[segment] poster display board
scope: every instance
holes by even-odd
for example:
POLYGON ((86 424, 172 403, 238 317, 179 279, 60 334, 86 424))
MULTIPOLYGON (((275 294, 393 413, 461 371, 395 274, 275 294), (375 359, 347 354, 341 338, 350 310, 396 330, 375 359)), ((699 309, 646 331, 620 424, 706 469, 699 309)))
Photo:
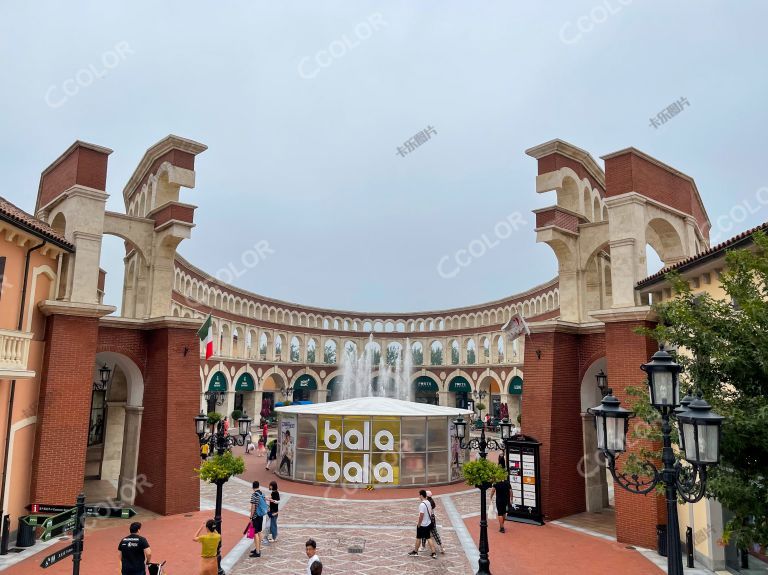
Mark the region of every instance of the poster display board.
POLYGON ((541 480, 539 454, 539 450, 541 443, 530 437, 519 435, 507 440, 506 446, 508 470, 511 487, 512 504, 508 512, 507 519, 514 521, 532 524, 543 525, 543 512, 541 504, 541 480))
POLYGON ((297 432, 296 425, 296 415, 283 415, 280 419, 277 461, 278 459, 278 473, 291 478, 294 476, 294 467, 293 463, 295 459, 296 439, 297 432))

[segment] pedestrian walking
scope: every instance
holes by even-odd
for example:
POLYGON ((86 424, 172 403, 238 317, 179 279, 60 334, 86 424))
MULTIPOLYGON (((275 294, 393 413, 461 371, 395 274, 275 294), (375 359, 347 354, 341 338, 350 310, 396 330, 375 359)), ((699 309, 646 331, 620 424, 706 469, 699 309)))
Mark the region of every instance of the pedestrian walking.
POLYGON ((276 481, 271 481, 269 485, 270 495, 268 499, 269 505, 269 509, 267 513, 269 520, 269 533, 266 534, 264 538, 264 542, 269 542, 270 536, 272 542, 276 541, 278 533, 278 515, 280 496, 276 481))
MULTIPOLYGON (((426 492, 427 496, 427 500, 431 506, 432 512, 433 522, 431 526, 431 533, 436 545, 439 549, 441 554, 445 553, 442 543, 441 538, 438 531, 437 525, 437 521, 435 513, 436 504, 432 496, 432 492, 428 490, 426 492)), ((426 541, 422 540, 422 547, 426 547, 426 541)))
POLYGON ((269 470, 272 463, 276 460, 277 456, 277 440, 273 439, 269 444, 269 453, 267 458, 266 469, 269 470))
MULTIPOLYGON (((305 549, 308 560, 306 574, 309 575, 315 575, 315 572, 312 571, 313 565, 320 562, 320 558, 317 554, 317 546, 315 540, 310 538, 306 541, 305 545, 305 549)), ((319 573, 322 573, 322 564, 321 564, 319 573)))
POLYGON ((201 543, 201 563, 199 575, 217 575, 218 571, 218 561, 217 561, 221 540, 221 536, 216 530, 216 523, 213 519, 209 519, 206 523, 199 528, 193 539, 196 542, 201 543))
POLYGON ((122 539, 118 546, 121 564, 121 571, 122 575, 144 575, 146 572, 146 564, 150 563, 151 555, 151 549, 147 540, 139 534, 142 525, 138 522, 133 522, 129 527, 130 534, 122 539))
POLYGON ((258 444, 258 454, 257 452, 258 457, 264 457, 266 453, 266 449, 265 445, 266 445, 263 439, 264 438, 260 438, 258 444))
POLYGON ((255 445, 253 444, 251 432, 249 430, 245 437, 245 455, 249 455, 255 451, 256 449, 255 445))
POLYGON ((432 541, 432 526, 434 519, 431 510, 431 506, 427 498, 427 491, 423 489, 419 491, 419 507, 415 545, 413 550, 407 554, 411 556, 418 556, 421 543, 424 539, 429 546, 431 551, 431 557, 436 560, 437 556, 435 547, 432 541))
POLYGON ((254 529, 254 542, 255 548, 250 554, 251 557, 261 557, 261 533, 263 529, 263 521, 268 509, 267 502, 265 496, 261 493, 259 481, 253 481, 252 485, 253 491, 250 501, 250 514, 254 529))
POLYGON ((268 441, 268 424, 266 420, 262 420, 262 436, 265 447, 268 441))
MULTIPOLYGON (((511 502, 511 486, 507 477, 503 480, 494 484, 490 492, 490 498, 492 503, 495 496, 496 502, 497 517, 499 524, 499 533, 505 533, 505 529, 504 525, 507 511, 511 502)), ((499 465, 506 469, 505 460, 503 455, 499 455, 499 465)))

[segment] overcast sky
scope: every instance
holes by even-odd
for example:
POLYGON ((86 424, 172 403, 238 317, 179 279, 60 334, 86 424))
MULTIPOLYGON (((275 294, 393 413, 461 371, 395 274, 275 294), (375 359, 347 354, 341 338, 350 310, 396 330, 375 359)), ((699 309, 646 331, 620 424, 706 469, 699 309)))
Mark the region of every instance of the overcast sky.
MULTIPOLYGON (((256 293, 310 305, 372 311, 406 311, 461 306, 501 298, 553 278, 557 271, 553 252, 535 241, 533 209, 552 204, 554 198, 535 194, 536 163, 523 150, 556 137, 588 150, 595 158, 632 145, 694 177, 720 240, 768 219, 768 177, 766 173, 768 2, 581 0, 537 2, 414 1, 270 2, 251 0, 193 1, 68 2, 7 0, 0 5, 0 59, 5 87, 0 94, 0 195, 32 212, 41 171, 76 139, 109 147, 108 210, 123 211, 122 188, 146 149, 170 133, 205 143, 209 149, 196 159, 197 187, 183 192, 181 200, 198 206, 192 238, 181 243, 180 253, 197 266, 256 293), (654 128, 650 119, 685 97, 681 112, 654 128), (408 151, 404 142, 430 127, 429 139, 408 151), (465 267, 456 265, 456 252, 471 246, 476 257, 459 256, 465 267), (263 257, 253 266, 258 242, 263 257), (517 232, 502 221, 517 221, 517 232)), ((106 302, 119 305, 122 280, 122 241, 106 238, 101 265, 109 271, 106 302)))

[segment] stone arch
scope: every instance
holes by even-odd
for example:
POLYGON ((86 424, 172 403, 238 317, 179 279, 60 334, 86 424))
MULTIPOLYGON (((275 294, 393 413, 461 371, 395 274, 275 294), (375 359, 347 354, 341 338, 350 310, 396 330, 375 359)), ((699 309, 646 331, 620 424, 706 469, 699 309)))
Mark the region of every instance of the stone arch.
POLYGON ((472 377, 470 373, 462 369, 457 368, 451 371, 443 382, 440 382, 441 387, 441 391, 448 391, 448 387, 452 379, 458 376, 464 377, 469 383, 473 391, 477 389, 475 381, 472 377))
POLYGON ((681 234, 669 219, 660 217, 654 217, 648 222, 645 232, 646 241, 658 254, 665 266, 673 264, 685 259, 686 254, 681 234))
POLYGON ((583 213, 586 219, 590 222, 594 220, 594 216, 592 198, 591 191, 589 187, 585 187, 582 192, 583 198, 583 213))
POLYGON ((560 186, 556 187, 557 201, 558 206, 576 213, 584 213, 580 208, 581 203, 579 179, 577 174, 572 170, 568 168, 563 168, 559 171, 563 176, 560 186))

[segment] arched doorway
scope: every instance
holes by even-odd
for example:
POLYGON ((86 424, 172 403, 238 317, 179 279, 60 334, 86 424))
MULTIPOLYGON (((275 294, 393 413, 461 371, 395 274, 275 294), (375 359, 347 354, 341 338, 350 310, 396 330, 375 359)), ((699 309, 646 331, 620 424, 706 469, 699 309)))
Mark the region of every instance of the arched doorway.
POLYGON ((448 389, 449 393, 454 393, 454 407, 462 409, 468 409, 468 403, 470 399, 472 390, 470 382, 464 376, 455 376, 450 380, 448 389))
POLYGON ((439 389, 438 385, 432 377, 424 375, 418 377, 414 380, 415 398, 415 402, 433 405, 439 405, 439 399, 438 395, 439 389))
POLYGON ((606 358, 600 358, 591 365, 584 374, 581 385, 581 404, 583 443, 583 457, 578 469, 585 479, 586 508, 588 512, 599 512, 613 505, 613 483, 607 476, 608 472, 603 457, 597 449, 597 439, 593 415, 589 414, 587 410, 600 404, 602 396, 598 387, 596 376, 600 373, 606 373, 606 358))
POLYGON ((293 389, 293 402, 311 402, 318 388, 317 382, 313 376, 308 374, 302 374, 297 377, 292 385, 293 389))
POLYGON ((101 352, 96 354, 93 376, 89 430, 85 472, 85 490, 88 502, 98 502, 118 500, 126 504, 134 504, 139 445, 142 420, 144 385, 142 373, 136 364, 126 356, 112 352, 101 352))
MULTIPOLYGON (((254 404, 254 400, 246 401, 246 393, 250 397, 253 392, 255 392, 255 382, 253 377, 249 372, 244 372, 236 380, 234 389, 235 393, 233 411, 238 410, 242 412, 248 410, 246 406, 254 404)), ((253 417, 257 414, 249 414, 253 417)))
POLYGON ((217 412, 227 417, 226 408, 226 401, 228 389, 228 377, 224 371, 219 370, 212 374, 207 385, 205 398, 206 402, 206 413, 217 412))
POLYGON ((522 420, 521 413, 521 408, 523 388, 523 379, 517 375, 511 379, 507 390, 508 398, 508 408, 510 421, 520 426, 522 420))

